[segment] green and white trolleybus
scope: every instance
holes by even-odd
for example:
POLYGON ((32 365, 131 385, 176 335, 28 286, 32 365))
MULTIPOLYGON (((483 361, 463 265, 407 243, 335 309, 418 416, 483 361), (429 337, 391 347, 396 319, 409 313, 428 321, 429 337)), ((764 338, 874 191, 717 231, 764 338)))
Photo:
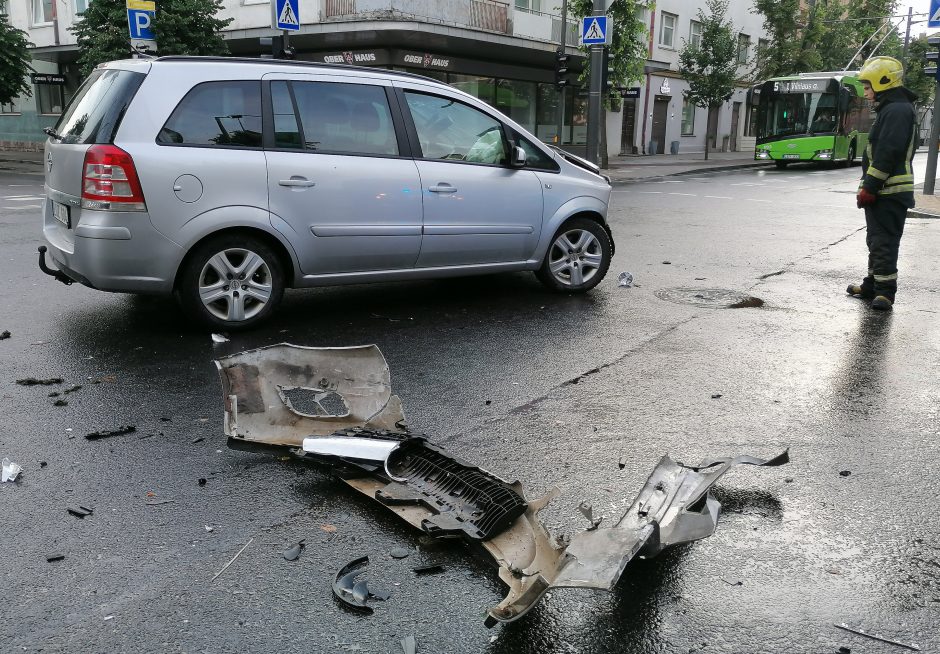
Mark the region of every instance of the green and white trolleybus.
POLYGON ((862 85, 853 72, 827 73, 819 72, 770 79, 752 88, 751 104, 757 107, 755 160, 773 161, 781 168, 795 162, 840 162, 850 166, 867 145, 869 129, 874 119, 872 104, 864 98, 862 85))

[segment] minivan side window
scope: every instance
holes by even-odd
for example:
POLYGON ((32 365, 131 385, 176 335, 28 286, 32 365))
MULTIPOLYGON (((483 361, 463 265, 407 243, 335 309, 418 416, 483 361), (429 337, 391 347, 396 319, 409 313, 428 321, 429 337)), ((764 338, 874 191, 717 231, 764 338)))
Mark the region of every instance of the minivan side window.
POLYGON ((502 165, 506 163, 506 147, 501 123, 483 112, 463 103, 443 97, 407 91, 405 95, 415 126, 423 158, 453 160, 475 163, 502 165))
POLYGON ((261 81, 233 81, 204 82, 190 90, 175 109, 156 138, 158 144, 197 146, 262 148, 261 91, 261 81))
POLYGON ((546 154, 531 141, 519 134, 515 134, 516 140, 516 144, 526 152, 527 157, 526 164, 526 168, 556 172, 560 170, 558 165, 553 158, 546 154))
POLYGON ((385 90, 383 86, 330 82, 290 82, 299 115, 306 149, 324 153, 397 156, 399 152, 395 130, 385 90))

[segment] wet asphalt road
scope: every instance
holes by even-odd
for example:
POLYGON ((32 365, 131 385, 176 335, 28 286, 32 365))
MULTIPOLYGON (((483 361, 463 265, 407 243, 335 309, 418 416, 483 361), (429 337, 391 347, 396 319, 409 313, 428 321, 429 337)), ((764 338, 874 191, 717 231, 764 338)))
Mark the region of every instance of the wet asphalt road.
POLYGON ((21 482, 1 485, 0 569, 5 582, 0 637, 5 652, 399 652, 399 639, 415 634, 419 652, 839 652, 896 652, 905 650, 841 632, 832 623, 846 623, 936 652, 940 645, 938 476, 940 220, 909 219, 902 247, 900 291, 894 314, 875 314, 842 291, 865 272, 864 222, 852 196, 858 171, 794 168, 751 170, 653 180, 616 188, 610 217, 618 247, 610 275, 593 293, 579 298, 548 294, 529 274, 291 292, 270 326, 220 345, 185 323, 170 300, 112 295, 57 283, 36 268, 38 176, 0 175, 0 329, 13 332, 0 346, 0 453, 24 466, 21 482), (780 469, 734 469, 716 487, 724 511, 715 536, 630 565, 614 594, 556 590, 523 620, 505 627, 483 628, 484 611, 503 597, 493 564, 458 544, 436 546, 319 470, 226 447, 214 357, 281 341, 322 347, 377 343, 385 355, 410 423, 456 454, 524 485, 530 498, 559 486, 562 494, 542 515, 552 531, 573 534, 587 525, 575 508, 584 499, 613 521, 628 506, 663 453, 690 463, 716 455, 772 456, 789 446, 793 463, 780 469), (350 614, 332 600, 331 577, 347 560, 370 554, 369 580, 394 592, 370 617, 350 614), (726 289, 762 298, 763 308, 720 310, 660 298, 700 300, 706 289, 726 289), (134 434, 89 442, 84 433, 135 424, 134 434), (15 378, 63 376, 63 385, 22 387, 15 378), (413 564, 445 561, 442 575, 415 577, 413 564), (308 545, 298 561, 286 562, 280 553, 302 538, 308 545), (95 514, 80 520, 65 512, 70 505, 92 506, 95 514), (638 287, 618 289, 617 272, 632 271, 638 287), (62 407, 47 393, 78 385, 62 407), (219 579, 210 580, 251 538, 251 544, 219 579), (390 549, 418 547, 408 560, 392 560, 390 549))

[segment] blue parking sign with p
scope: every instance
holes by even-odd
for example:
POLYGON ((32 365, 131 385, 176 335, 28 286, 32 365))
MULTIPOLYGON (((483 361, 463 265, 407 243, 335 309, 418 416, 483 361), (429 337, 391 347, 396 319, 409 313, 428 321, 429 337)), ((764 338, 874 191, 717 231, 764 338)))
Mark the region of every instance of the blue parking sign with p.
POLYGON ((151 0, 126 0, 129 31, 131 39, 142 40, 154 40, 155 38, 152 28, 152 24, 155 11, 155 3, 151 0))

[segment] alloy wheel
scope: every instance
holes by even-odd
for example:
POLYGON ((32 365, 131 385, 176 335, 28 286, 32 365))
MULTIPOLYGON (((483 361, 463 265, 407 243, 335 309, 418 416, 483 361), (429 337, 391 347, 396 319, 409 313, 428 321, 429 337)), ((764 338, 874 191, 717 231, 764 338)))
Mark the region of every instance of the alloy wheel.
POLYGON ((601 244, 595 235, 585 229, 573 229, 558 235, 552 245, 549 254, 549 270, 552 275, 560 284, 567 286, 578 287, 588 282, 597 274, 603 263, 603 252, 601 244))
POLYGON ((239 322, 250 319, 262 311, 270 299, 273 288, 271 270, 263 258, 253 251, 242 248, 228 248, 217 253, 210 258, 203 267, 198 279, 198 293, 203 305, 208 312, 220 320, 232 322, 239 322))

